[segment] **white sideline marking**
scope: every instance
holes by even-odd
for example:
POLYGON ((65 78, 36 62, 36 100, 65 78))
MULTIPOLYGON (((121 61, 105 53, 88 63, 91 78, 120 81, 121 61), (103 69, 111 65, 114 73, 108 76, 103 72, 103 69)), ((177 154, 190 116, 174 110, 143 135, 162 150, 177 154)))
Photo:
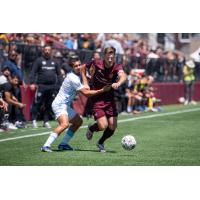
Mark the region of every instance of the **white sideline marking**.
MULTIPOLYGON (((163 116, 167 116, 179 114, 190 112, 200 111, 200 108, 193 108, 195 109, 190 109, 178 111, 173 112, 163 113, 158 114, 154 113, 153 115, 144 116, 136 117, 138 118, 133 118, 118 120, 118 123, 128 122, 130 121, 134 121, 142 119, 153 118, 163 116)), ((0 142, 8 141, 13 140, 21 139, 26 138, 39 136, 44 135, 50 134, 51 132, 52 131, 47 131, 49 132, 38 133, 27 135, 15 137, 3 139, 0 139, 0 142)), ((82 129, 83 128, 87 128, 87 125, 79 127, 82 129)))

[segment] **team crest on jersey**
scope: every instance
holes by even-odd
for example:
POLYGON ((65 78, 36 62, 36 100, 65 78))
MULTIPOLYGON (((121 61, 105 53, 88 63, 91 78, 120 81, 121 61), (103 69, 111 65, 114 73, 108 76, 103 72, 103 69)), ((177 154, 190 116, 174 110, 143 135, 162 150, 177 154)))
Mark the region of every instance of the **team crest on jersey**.
POLYGON ((46 65, 46 61, 42 61, 42 64, 45 65, 46 65))

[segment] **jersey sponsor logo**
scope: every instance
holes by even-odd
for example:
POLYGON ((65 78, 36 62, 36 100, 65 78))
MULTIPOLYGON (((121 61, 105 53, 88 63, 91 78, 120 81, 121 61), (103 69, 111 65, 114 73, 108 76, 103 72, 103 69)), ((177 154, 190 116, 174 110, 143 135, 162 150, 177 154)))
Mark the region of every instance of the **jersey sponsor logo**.
POLYGON ((46 61, 42 61, 42 64, 45 65, 46 65, 46 61))
POLYGON ((55 68, 55 66, 43 66, 42 69, 50 70, 54 70, 55 68))
POLYGON ((42 93, 40 92, 38 92, 37 95, 39 97, 41 97, 42 93))

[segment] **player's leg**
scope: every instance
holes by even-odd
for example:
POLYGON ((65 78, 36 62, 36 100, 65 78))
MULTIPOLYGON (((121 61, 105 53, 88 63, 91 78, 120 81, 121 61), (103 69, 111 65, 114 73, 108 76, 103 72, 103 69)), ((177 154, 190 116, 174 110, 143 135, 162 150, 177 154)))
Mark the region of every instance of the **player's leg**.
POLYGON ((41 106, 43 102, 43 90, 39 85, 38 87, 35 94, 35 99, 32 105, 31 112, 32 120, 32 124, 33 128, 37 128, 38 126, 36 120, 37 120, 37 116, 40 110, 41 106))
POLYGON ((117 127, 117 117, 112 117, 108 118, 108 126, 104 131, 102 137, 99 139, 98 144, 103 145, 105 141, 113 135, 117 127))
POLYGON ((49 124, 49 120, 51 113, 52 109, 51 106, 53 101, 55 97, 54 92, 54 88, 45 88, 44 95, 44 101, 42 102, 46 102, 44 104, 44 114, 43 123, 43 127, 50 128, 51 128, 51 125, 49 124))
POLYGON ((64 113, 60 115, 57 119, 59 124, 53 131, 49 136, 42 148, 41 150, 45 152, 51 152, 51 146, 52 144, 57 138, 69 125, 69 119, 67 113, 64 113))
POLYGON ((93 136, 93 133, 96 132, 105 130, 107 128, 108 124, 107 117, 106 119, 105 113, 103 109, 95 109, 94 111, 93 109, 93 114, 96 121, 94 124, 88 126, 88 129, 86 133, 86 136, 88 140, 91 140, 93 136))
POLYGON ((67 128, 68 128, 69 124, 69 119, 67 109, 67 105, 65 104, 60 104, 60 102, 58 101, 54 101, 52 104, 52 109, 59 124, 53 131, 50 135, 49 137, 43 146, 41 150, 43 151, 50 152, 51 152, 51 145, 57 138, 62 132, 63 131, 67 128))
POLYGON ((106 111, 106 113, 108 125, 107 127, 104 131, 102 136, 97 143, 97 146, 101 152, 105 152, 104 143, 104 142, 114 134, 115 130, 117 127, 117 117, 118 115, 115 102, 111 102, 107 105, 105 113, 106 111))
POLYGON ((75 133, 79 128, 82 125, 83 121, 81 117, 70 107, 69 106, 67 110, 69 117, 69 121, 71 125, 70 126, 66 132, 65 133, 64 137, 61 142, 58 146, 58 149, 61 150, 73 150, 73 148, 68 144, 69 142, 73 137, 75 133))

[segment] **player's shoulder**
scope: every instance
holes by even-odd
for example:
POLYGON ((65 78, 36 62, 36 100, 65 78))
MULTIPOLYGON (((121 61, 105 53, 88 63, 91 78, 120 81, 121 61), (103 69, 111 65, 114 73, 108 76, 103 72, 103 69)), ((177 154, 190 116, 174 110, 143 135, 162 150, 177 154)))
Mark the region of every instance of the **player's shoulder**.
POLYGON ((45 61, 44 57, 40 56, 41 57, 36 58, 35 62, 38 63, 43 63, 41 62, 45 61))
POLYGON ((116 63, 115 63, 113 67, 113 70, 120 71, 118 70, 123 70, 123 68, 122 64, 116 63))
POLYGON ((67 74, 67 78, 70 80, 75 81, 80 80, 80 77, 74 73, 73 72, 70 72, 67 74))
POLYGON ((104 61, 101 59, 95 59, 93 62, 93 63, 96 67, 103 68, 104 66, 104 61))
POLYGON ((12 87, 12 86, 10 82, 5 82, 7 83, 2 84, 2 87, 4 91, 11 91, 12 87))

